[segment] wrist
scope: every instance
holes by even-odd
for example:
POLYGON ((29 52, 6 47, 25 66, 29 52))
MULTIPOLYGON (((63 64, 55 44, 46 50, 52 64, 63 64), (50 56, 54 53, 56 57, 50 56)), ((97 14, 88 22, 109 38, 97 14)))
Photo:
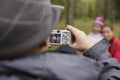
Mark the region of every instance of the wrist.
POLYGON ((86 45, 88 46, 84 49, 86 50, 89 50, 91 48, 95 45, 94 43, 90 43, 86 45))

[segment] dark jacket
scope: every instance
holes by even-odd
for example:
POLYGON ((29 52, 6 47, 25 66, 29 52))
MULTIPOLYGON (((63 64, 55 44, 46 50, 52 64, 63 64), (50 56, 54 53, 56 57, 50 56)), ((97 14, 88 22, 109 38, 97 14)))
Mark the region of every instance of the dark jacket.
POLYGON ((6 60, 0 61, 0 80, 120 80, 120 66, 116 59, 111 58, 111 57, 107 50, 108 46, 108 45, 105 40, 103 40, 97 44, 93 47, 84 53, 84 56, 77 55, 76 53, 74 54, 75 51, 70 47, 68 46, 63 46, 63 49, 62 47, 58 50, 54 52, 46 52, 41 54, 37 54, 32 56, 24 57, 18 59, 10 60, 6 60))

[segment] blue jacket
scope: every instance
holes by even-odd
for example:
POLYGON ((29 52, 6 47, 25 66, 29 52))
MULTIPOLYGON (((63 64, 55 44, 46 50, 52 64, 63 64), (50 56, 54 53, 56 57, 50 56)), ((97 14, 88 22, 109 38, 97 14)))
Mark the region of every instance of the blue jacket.
POLYGON ((116 59, 111 58, 111 57, 107 50, 108 46, 107 42, 104 40, 103 40, 90 49, 88 51, 84 52, 84 56, 78 55, 77 54, 75 51, 75 50, 68 46, 63 46, 57 50, 53 52, 47 52, 30 56, 20 58, 12 60, 6 60, 0 61, 0 80, 120 80, 120 66, 116 59))

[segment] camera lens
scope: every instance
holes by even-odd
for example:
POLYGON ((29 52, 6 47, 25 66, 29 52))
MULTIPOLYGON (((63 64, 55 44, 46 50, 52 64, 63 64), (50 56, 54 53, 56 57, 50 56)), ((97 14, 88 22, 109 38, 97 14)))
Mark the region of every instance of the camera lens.
POLYGON ((58 29, 57 33, 61 32, 59 31, 58 29))

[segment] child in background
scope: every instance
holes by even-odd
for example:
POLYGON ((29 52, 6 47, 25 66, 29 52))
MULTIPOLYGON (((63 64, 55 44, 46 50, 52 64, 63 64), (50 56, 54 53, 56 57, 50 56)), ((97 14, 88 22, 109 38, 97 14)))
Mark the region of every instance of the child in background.
POLYGON ((104 38, 110 42, 109 52, 110 52, 113 58, 116 58, 120 63, 120 42, 118 38, 116 37, 115 36, 113 31, 114 31, 113 27, 111 25, 108 25, 104 26, 104 27, 102 31, 103 35, 104 38))
POLYGON ((104 16, 100 15, 102 16, 97 17, 93 24, 92 29, 92 31, 88 36, 95 44, 102 40, 103 38, 102 34, 101 33, 102 29, 104 25, 104 16))

